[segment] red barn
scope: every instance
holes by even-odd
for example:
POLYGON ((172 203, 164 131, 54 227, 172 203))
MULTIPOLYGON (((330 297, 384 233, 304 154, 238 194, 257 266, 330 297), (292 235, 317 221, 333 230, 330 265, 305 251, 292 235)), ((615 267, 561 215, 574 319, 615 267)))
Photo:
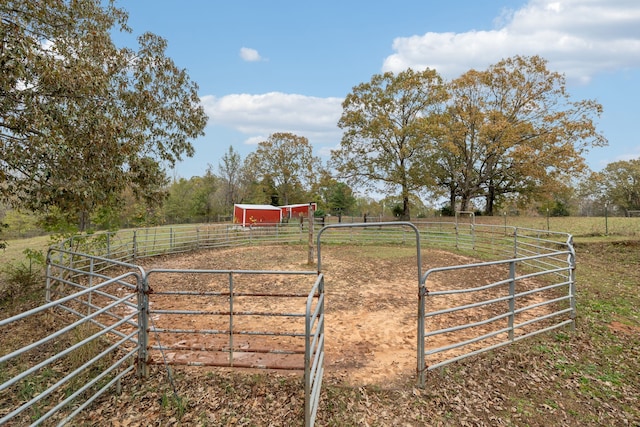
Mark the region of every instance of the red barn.
POLYGON ((267 205, 241 204, 234 204, 234 223, 242 226, 261 225, 270 225, 280 223, 282 219, 282 210, 278 207, 267 205))
POLYGON ((310 204, 315 212, 317 209, 317 203, 305 204, 296 204, 281 206, 282 212, 284 218, 294 218, 292 219, 298 218, 302 216, 306 218, 308 215, 310 204))

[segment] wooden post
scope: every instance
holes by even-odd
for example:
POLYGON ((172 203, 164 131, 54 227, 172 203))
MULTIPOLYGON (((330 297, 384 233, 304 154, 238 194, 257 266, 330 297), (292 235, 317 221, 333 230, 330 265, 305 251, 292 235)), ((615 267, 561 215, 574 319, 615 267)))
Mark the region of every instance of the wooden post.
POLYGON ((308 264, 314 264, 314 244, 313 240, 314 228, 314 214, 313 205, 310 201, 308 212, 308 226, 309 230, 308 249, 308 264))

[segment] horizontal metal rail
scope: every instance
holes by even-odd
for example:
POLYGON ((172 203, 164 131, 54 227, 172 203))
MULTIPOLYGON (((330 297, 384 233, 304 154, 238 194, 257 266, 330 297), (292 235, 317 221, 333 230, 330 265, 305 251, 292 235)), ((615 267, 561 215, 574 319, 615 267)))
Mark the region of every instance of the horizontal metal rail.
MULTIPOLYGON (((305 293, 286 290, 278 292, 269 287, 267 293, 262 289, 263 285, 252 279, 250 283, 238 284, 238 278, 257 276, 318 276, 316 271, 229 270, 205 270, 153 269, 148 271, 145 281, 157 283, 162 276, 186 273, 226 278, 226 284, 216 283, 217 288, 207 291, 195 291, 157 290, 159 285, 154 285, 155 291, 149 295, 152 305, 161 305, 157 302, 161 298, 170 296, 174 301, 179 298, 205 298, 210 307, 206 309, 182 309, 178 308, 166 309, 149 309, 149 316, 166 318, 165 323, 171 323, 167 328, 156 324, 162 320, 155 320, 148 331, 159 343, 149 346, 149 350, 160 351, 170 350, 174 352, 221 353, 227 355, 224 361, 217 359, 206 362, 193 361, 200 366, 240 366, 273 369, 291 369, 300 370, 304 368, 301 360, 298 364, 281 366, 282 361, 274 360, 275 363, 238 360, 236 354, 240 353, 244 358, 249 354, 293 355, 304 355, 304 322, 299 323, 299 331, 283 329, 295 327, 297 319, 305 319, 304 303, 308 297, 311 282, 305 293), (178 336, 182 334, 193 335, 205 334, 224 338, 225 342, 212 346, 173 345, 169 343, 172 336, 178 336), (278 327, 264 323, 261 331, 237 327, 243 318, 262 318, 285 321, 278 327), (273 302, 268 311, 259 306, 265 304, 266 298, 281 301, 291 301, 300 300, 300 311, 278 310, 279 302, 273 302), (185 316, 194 319, 198 317, 206 318, 208 323, 227 324, 225 328, 178 327, 178 323, 190 326, 190 321, 180 319, 185 316), (260 337, 281 337, 301 340, 296 349, 294 342, 281 341, 271 343, 282 347, 266 348, 264 343, 254 340, 260 337), (256 309, 243 309, 239 307, 240 302, 255 301, 256 309), (250 341, 243 347, 237 346, 234 340, 244 336, 250 341)), ((164 357, 162 361, 152 359, 151 363, 184 364, 192 364, 188 361, 175 359, 169 360, 164 357)), ((187 299, 183 305, 188 305, 187 299)))
POLYGON ((455 304, 428 312, 421 306, 419 312, 424 313, 423 319, 445 316, 453 316, 457 313, 500 304, 509 304, 502 312, 487 315, 482 319, 424 332, 420 337, 425 348, 420 357, 439 355, 452 351, 459 352, 428 365, 423 358, 420 362, 426 367, 420 374, 419 383, 424 384, 426 371, 435 369, 476 354, 494 349, 532 335, 567 325, 572 325, 575 314, 575 298, 573 292, 574 277, 573 248, 567 242, 568 250, 554 250, 547 248, 539 254, 505 260, 491 261, 463 265, 432 268, 425 272, 421 284, 425 295, 432 298, 490 291, 495 295, 488 299, 461 304, 455 304), (459 289, 428 290, 427 284, 430 277, 437 273, 450 273, 457 271, 500 266, 509 265, 509 271, 504 279, 499 279, 487 284, 459 289), (455 333, 462 330, 479 330, 473 337, 428 349, 425 340, 439 335, 455 333), (533 302, 521 307, 516 307, 516 302, 532 297, 542 298, 542 301, 533 302), (517 267, 536 270, 517 274, 517 267), (471 345, 481 345, 481 348, 459 351, 471 345), (523 330, 528 327, 536 327, 537 323, 543 326, 533 330, 523 330), (555 263, 561 257, 565 258, 564 265, 555 263), (544 323, 557 318, 560 319, 554 324, 544 323), (502 288, 506 288, 503 295, 495 293, 502 288), (534 312, 547 307, 550 309, 542 313, 534 312), (563 288, 567 291, 564 295, 560 293, 563 288), (526 288, 516 291, 518 286, 526 288), (505 339, 496 341, 502 335, 505 339), (488 340, 487 344, 480 344, 488 340))
POLYGON ((15 316, 0 321, 0 326, 7 326, 25 319, 30 316, 53 315, 60 321, 68 321, 68 324, 40 338, 35 338, 33 342, 9 351, 0 357, 0 363, 4 363, 3 369, 17 370, 9 379, 0 385, 0 392, 8 393, 11 388, 18 387, 26 381, 30 384, 38 382, 37 377, 47 370, 54 380, 40 390, 34 390, 33 394, 0 419, 0 424, 12 421, 19 417, 24 416, 24 412, 37 406, 44 413, 39 415, 31 425, 40 425, 58 413, 60 409, 69 405, 80 395, 85 396, 85 402, 104 393, 109 386, 102 383, 101 378, 116 376, 121 377, 120 365, 126 361, 133 365, 134 357, 139 351, 139 346, 131 340, 138 334, 137 328, 131 326, 131 321, 138 316, 138 312, 134 311, 118 320, 94 329, 79 333, 84 325, 92 325, 112 310, 124 306, 128 301, 136 298, 136 290, 119 297, 105 298, 102 306, 95 305, 95 309, 91 313, 73 317, 60 315, 65 309, 64 305, 108 287, 126 278, 132 277, 138 280, 140 276, 135 272, 129 272, 72 293, 15 316), (107 356, 115 357, 124 353, 120 362, 111 362, 107 367, 103 366, 107 356), (87 375, 88 379, 78 389, 75 381, 81 375, 87 375), (65 346, 52 352, 48 349, 54 341, 65 346), (128 324, 130 330, 127 334, 117 329, 128 324), (74 366, 71 370, 61 371, 59 367, 69 365, 74 366), (120 335, 120 339, 114 342, 110 337, 120 335), (29 361, 29 365, 21 367, 25 360, 29 361), (56 314, 52 314, 59 309, 64 310, 56 314), (90 389, 92 394, 86 397, 90 389))

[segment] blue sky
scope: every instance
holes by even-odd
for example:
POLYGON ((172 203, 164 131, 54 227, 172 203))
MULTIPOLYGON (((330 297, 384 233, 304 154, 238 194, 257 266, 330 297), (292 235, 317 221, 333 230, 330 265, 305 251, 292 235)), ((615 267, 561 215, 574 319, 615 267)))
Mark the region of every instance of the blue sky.
POLYGON ((564 73, 573 99, 595 99, 603 105, 604 113, 598 121, 598 128, 610 142, 608 147, 592 149, 586 158, 592 170, 600 170, 609 162, 640 157, 640 138, 637 130, 640 117, 640 0, 461 0, 435 2, 422 0, 377 1, 325 0, 321 2, 282 0, 263 1, 175 0, 119 0, 117 5, 128 11, 133 35, 116 35, 116 44, 133 46, 134 38, 148 30, 168 40, 168 55, 198 83, 201 101, 209 117, 205 136, 193 141, 197 154, 177 165, 172 175, 185 178, 204 174, 209 163, 217 173, 220 158, 231 145, 244 157, 273 132, 291 132, 309 139, 317 155, 326 161, 331 149, 338 146, 342 134, 336 125, 342 111, 341 102, 354 86, 369 81, 374 74, 408 68, 434 68, 446 79, 453 79, 471 68, 482 69, 512 55, 541 55, 547 59, 551 70, 564 73))

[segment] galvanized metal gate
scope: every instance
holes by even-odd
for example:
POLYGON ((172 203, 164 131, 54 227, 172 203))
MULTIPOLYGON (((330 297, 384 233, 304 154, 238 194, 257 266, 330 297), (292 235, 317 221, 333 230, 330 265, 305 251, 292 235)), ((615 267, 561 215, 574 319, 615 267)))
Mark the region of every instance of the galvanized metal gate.
MULTIPOLYGON (((321 239, 328 229, 349 228, 349 235, 340 235, 339 242, 356 241, 365 234, 369 243, 406 242, 406 227, 415 233, 418 281, 416 365, 420 383, 424 384, 426 370, 434 369, 456 360, 540 333, 575 323, 575 256, 571 237, 564 233, 491 226, 456 227, 456 248, 502 260, 449 267, 432 268, 422 275, 421 234, 430 246, 451 249, 452 241, 443 224, 416 224, 405 222, 333 224, 320 229, 317 235, 317 271, 187 270, 153 270, 146 272, 139 266, 109 258, 119 258, 107 238, 107 258, 59 248, 49 252, 47 271, 47 305, 0 322, 1 327, 51 309, 67 311, 71 323, 59 331, 1 356, 0 363, 18 357, 29 351, 37 351, 60 334, 75 331, 80 324, 87 326, 87 338, 0 384, 0 392, 28 377, 46 363, 54 363, 78 347, 94 343, 104 335, 113 335, 117 343, 109 343, 79 369, 88 369, 110 352, 118 355, 118 360, 80 388, 79 393, 109 375, 111 380, 90 397, 80 401, 80 406, 66 418, 71 418, 134 369, 144 371, 148 362, 182 364, 304 370, 305 404, 305 425, 312 426, 316 419, 324 369, 325 278, 322 269, 321 239), (504 276, 491 283, 472 286, 464 282, 456 289, 428 289, 426 285, 434 276, 482 268, 499 269, 504 276), (500 306, 503 310, 483 319, 456 325, 440 322, 446 326, 425 331, 425 321, 493 305, 500 306), (489 324, 498 325, 492 330, 479 333, 476 337, 429 348, 425 346, 436 337, 459 331, 482 327, 489 324), (162 285, 163 280, 171 281, 171 275, 185 276, 195 283, 206 277, 206 285, 178 290, 162 285), (427 309, 427 299, 439 297, 455 301, 455 305, 445 309, 427 309), (168 303, 180 297, 191 300, 191 306, 187 308, 153 306, 162 299, 168 303), (427 366, 424 358, 446 353, 451 350, 459 352, 427 366), (190 327, 188 319, 210 317, 209 326, 190 327), (109 267, 121 267, 129 272, 112 278, 106 273, 109 267), (280 286, 283 277, 290 277, 301 286, 280 286), (391 229, 385 237, 381 231, 358 233, 356 229, 391 229), (460 303, 464 294, 479 295, 473 302, 460 303), (490 289, 503 292, 483 299, 481 293, 490 289), (260 328, 253 328, 245 320, 260 318, 260 328), (198 347, 190 338, 207 336, 198 347), (474 244, 460 245, 463 238, 474 244), (188 357, 180 357, 180 353, 190 353, 188 357), (82 319, 73 324, 74 317, 82 319)), ((0 423, 18 416, 58 389, 77 374, 72 372, 53 386, 4 416, 0 423)), ((75 393, 56 406, 55 401, 46 416, 53 415, 63 404, 79 396, 75 393)), ((127 252, 126 260, 139 258, 140 241, 135 240, 133 255, 127 252)), ((172 239, 172 250, 182 250, 172 239)))

